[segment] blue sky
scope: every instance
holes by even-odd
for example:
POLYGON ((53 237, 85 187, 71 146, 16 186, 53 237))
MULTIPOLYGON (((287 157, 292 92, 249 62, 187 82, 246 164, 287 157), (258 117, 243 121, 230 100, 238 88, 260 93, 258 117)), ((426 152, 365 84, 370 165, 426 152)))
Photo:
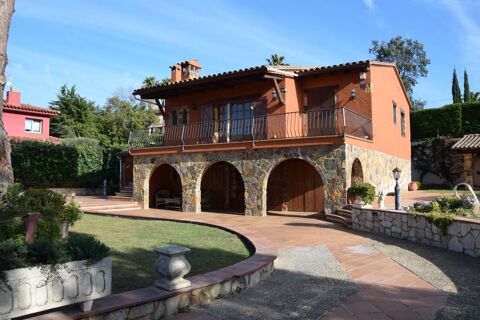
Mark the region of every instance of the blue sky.
POLYGON ((326 65, 370 58, 368 51, 372 39, 387 40, 396 35, 414 38, 423 43, 431 61, 428 78, 421 79, 415 90, 415 96, 427 101, 427 106, 432 107, 451 102, 451 73, 455 65, 462 80, 464 67, 469 71, 471 91, 480 91, 480 0, 310 0, 255 0, 234 1, 210 0, 161 1, 157 0, 80 0, 17 0, 15 13, 12 22, 8 48, 9 60, 7 75, 9 82, 22 92, 22 101, 43 106, 54 100, 61 84, 76 85, 81 94, 100 105, 119 88, 136 88, 146 76, 153 75, 160 79, 169 75, 169 66, 179 61, 196 58, 203 64, 202 75, 262 64, 271 53, 278 53, 286 57, 288 63, 298 65, 326 65))

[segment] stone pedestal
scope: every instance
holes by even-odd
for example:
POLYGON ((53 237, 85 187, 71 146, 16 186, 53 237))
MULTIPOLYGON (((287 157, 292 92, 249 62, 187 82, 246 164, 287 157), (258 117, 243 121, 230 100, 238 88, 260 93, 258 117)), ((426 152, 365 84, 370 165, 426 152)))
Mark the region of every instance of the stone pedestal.
POLYGON ((155 286, 165 290, 172 291, 191 286, 191 282, 182 278, 191 271, 191 266, 185 257, 185 254, 191 251, 189 248, 173 245, 162 247, 153 250, 160 255, 154 265, 155 270, 161 277, 153 282, 155 286))

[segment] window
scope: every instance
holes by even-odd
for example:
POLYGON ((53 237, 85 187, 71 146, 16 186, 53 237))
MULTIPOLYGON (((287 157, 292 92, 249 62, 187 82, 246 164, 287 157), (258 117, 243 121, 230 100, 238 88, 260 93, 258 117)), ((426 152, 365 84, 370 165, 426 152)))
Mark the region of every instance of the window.
POLYGON ((393 121, 395 125, 397 122, 397 106, 395 102, 393 102, 392 109, 393 121))
POLYGON ((406 131, 404 130, 406 130, 405 125, 405 113, 402 109, 401 111, 401 132, 402 136, 405 136, 406 131))
POLYGON ((179 110, 176 110, 171 112, 171 124, 174 125, 178 125, 187 124, 188 122, 188 113, 187 109, 183 109, 179 110))
POLYGON ((25 131, 31 133, 41 133, 42 131, 42 120, 34 119, 25 119, 25 131))

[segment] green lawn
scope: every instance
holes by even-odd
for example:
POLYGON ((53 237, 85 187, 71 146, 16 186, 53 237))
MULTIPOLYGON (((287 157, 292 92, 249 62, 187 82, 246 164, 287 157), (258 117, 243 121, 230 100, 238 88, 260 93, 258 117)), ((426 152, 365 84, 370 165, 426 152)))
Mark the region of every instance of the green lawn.
POLYGON ((187 247, 193 250, 186 256, 193 267, 190 275, 203 273, 231 265, 244 259, 249 256, 249 250, 238 236, 216 228, 186 223, 181 223, 153 220, 145 220, 99 216, 85 214, 82 219, 71 228, 71 233, 80 233, 93 235, 112 249, 113 268, 112 291, 116 293, 152 285, 156 275, 153 269, 153 265, 158 255, 151 250, 158 247, 170 244, 175 244, 187 247))

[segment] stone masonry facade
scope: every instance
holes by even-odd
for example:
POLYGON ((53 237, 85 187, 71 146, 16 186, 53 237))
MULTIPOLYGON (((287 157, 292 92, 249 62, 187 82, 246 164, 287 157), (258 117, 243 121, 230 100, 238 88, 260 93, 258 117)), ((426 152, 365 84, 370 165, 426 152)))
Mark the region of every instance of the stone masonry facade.
POLYGON ((388 154, 373 150, 360 147, 354 145, 346 144, 346 166, 347 170, 346 179, 347 185, 351 186, 351 169, 355 159, 359 159, 363 169, 364 181, 370 183, 376 187, 377 194, 382 190, 386 193, 394 191, 395 183, 392 172, 395 167, 398 167, 401 171, 400 186, 402 190, 407 190, 409 182, 411 181, 411 161, 393 156, 388 154))
MULTIPOLYGON (((324 185, 324 198, 325 210, 334 210, 346 204, 346 190, 350 183, 351 167, 354 159, 358 158, 361 162, 364 174, 364 182, 369 182, 375 185, 377 190, 382 187, 393 191, 394 182, 391 171, 397 166, 401 167, 404 177, 409 176, 410 170, 410 161, 400 159, 380 152, 343 144, 340 145, 284 148, 277 148, 254 150, 231 151, 196 153, 182 153, 148 156, 135 156, 133 173, 134 179, 134 188, 133 192, 134 200, 141 204, 143 208, 148 208, 149 198, 149 180, 154 170, 162 164, 169 164, 177 171, 180 177, 182 186, 182 210, 189 212, 201 212, 201 193, 200 189, 203 173, 212 165, 220 161, 225 161, 233 165, 242 176, 245 188, 245 215, 266 215, 267 209, 267 183, 270 172, 284 160, 293 159, 302 159, 312 165, 318 172, 324 185)), ((407 187, 409 180, 405 178, 402 182, 402 189, 407 187)))
POLYGON ((360 208, 353 208, 352 213, 352 228, 356 230, 398 238, 437 247, 443 248, 475 257, 480 256, 480 221, 461 218, 456 218, 448 227, 446 235, 433 224, 427 221, 426 217, 418 215, 413 215, 406 212, 400 211, 360 208))

